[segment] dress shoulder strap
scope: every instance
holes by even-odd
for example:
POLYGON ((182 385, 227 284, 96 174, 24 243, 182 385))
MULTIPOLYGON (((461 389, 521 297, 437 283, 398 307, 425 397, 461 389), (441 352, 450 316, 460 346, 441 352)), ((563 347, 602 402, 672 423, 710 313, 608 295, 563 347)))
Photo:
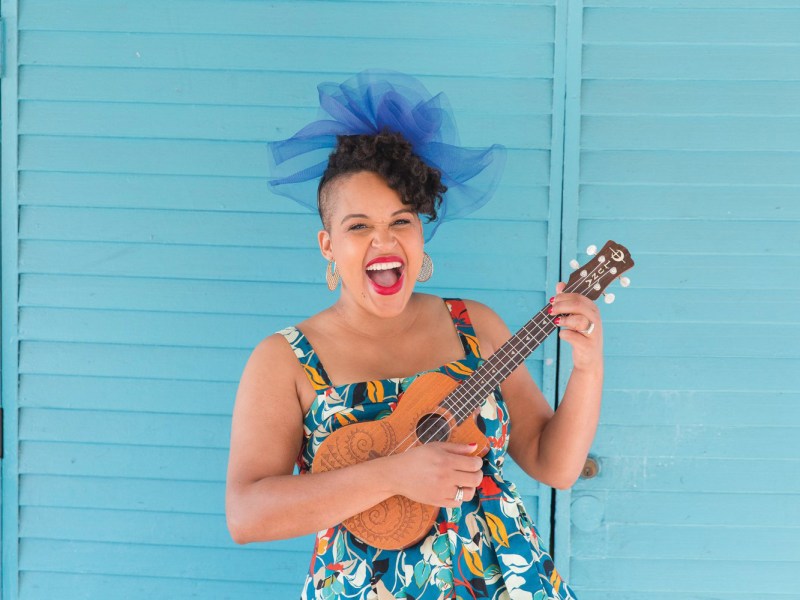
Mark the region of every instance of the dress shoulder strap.
POLYGON ((449 311, 455 327, 461 341, 466 357, 473 356, 480 359, 481 356, 479 344, 465 304, 462 299, 454 298, 445 298, 444 301, 449 311))
POLYGON ((284 329, 279 332, 285 338, 292 348, 295 355, 301 364, 309 380, 316 391, 320 391, 332 387, 330 380, 317 354, 304 334, 293 325, 284 329))

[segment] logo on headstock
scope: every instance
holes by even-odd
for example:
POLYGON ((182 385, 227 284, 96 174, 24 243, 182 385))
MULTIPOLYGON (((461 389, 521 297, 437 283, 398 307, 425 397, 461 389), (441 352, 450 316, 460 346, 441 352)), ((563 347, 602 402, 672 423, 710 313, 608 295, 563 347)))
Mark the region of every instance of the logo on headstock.
POLYGON ((616 262, 624 262, 624 252, 618 249, 612 249, 610 255, 612 259, 616 262))

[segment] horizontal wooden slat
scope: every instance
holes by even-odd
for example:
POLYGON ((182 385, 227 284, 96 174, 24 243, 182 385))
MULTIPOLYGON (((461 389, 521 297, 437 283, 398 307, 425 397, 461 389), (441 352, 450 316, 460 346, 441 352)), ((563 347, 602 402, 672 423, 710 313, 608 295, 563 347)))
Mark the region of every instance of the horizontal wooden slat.
POLYGON ((753 553, 744 551, 745 555, 736 560, 723 561, 688 559, 649 560, 645 558, 618 560, 614 558, 600 559, 585 559, 575 558, 572 562, 573 584, 598 587, 602 584, 605 590, 620 590, 626 593, 638 592, 640 598, 653 593, 670 591, 673 595, 685 591, 688 597, 706 595, 713 598, 732 597, 743 589, 761 589, 766 581, 792 581, 797 565, 791 561, 753 562, 753 553), (710 568, 715 576, 710 577, 710 568))
POLYGON ((609 44, 587 43, 582 64, 583 76, 588 79, 682 79, 776 81, 797 81, 797 71, 793 61, 797 53, 797 46, 793 44, 757 45, 739 43, 725 44, 681 44, 675 43, 645 44, 609 44))
POLYGON ((797 360, 791 359, 753 358, 722 358, 710 357, 700 362, 696 357, 666 357, 610 356, 605 362, 607 369, 605 384, 608 388, 616 389, 637 390, 667 389, 675 391, 714 390, 751 391, 756 396, 762 392, 768 393, 781 391, 794 392, 800 387, 800 371, 795 368, 797 360), (636 381, 631 381, 631 373, 635 373, 636 381))
POLYGON ((80 476, 59 474, 49 475, 27 474, 20 479, 20 506, 27 507, 91 508, 120 511, 135 511, 192 514, 219 515, 224 508, 225 482, 180 481, 167 479, 132 479, 118 476, 102 477, 80 476))
POLYGON ((357 20, 339 4, 291 0, 266 4, 246 2, 231 11, 223 1, 172 0, 168 3, 151 0, 138 1, 134 6, 120 2, 83 0, 66 5, 54 0, 32 2, 20 16, 19 26, 21 30, 104 32, 155 32, 167 34, 233 34, 241 36, 360 37, 366 33, 379 31, 387 37, 422 39, 502 39, 522 41, 552 37, 554 32, 554 10, 550 2, 491 3, 491 11, 487 11, 486 3, 461 2, 457 8, 436 2, 418 2, 412 11, 400 2, 360 2, 354 8, 358 13, 357 20), (447 21, 449 27, 443 28, 434 25, 447 21))
MULTIPOLYGON (((644 587, 631 590, 630 586, 624 590, 617 590, 613 591, 601 590, 586 585, 578 588, 593 600, 639 600, 645 595, 650 600, 673 600, 676 594, 675 590, 663 592, 649 590, 644 587)), ((715 591, 698 591, 691 589, 686 589, 679 592, 683 600, 719 600, 719 594, 715 591)), ((795 592, 779 592, 765 591, 758 594, 765 600, 795 600, 796 596, 795 592)), ((726 592, 725 596, 726 600, 749 600, 753 594, 749 592, 726 592)))
POLYGON ((406 73, 423 75, 442 74, 477 77, 552 77, 554 44, 545 42, 507 43, 491 43, 491 52, 487 52, 487 44, 476 44, 471 41, 430 39, 424 42, 410 44, 404 39, 343 38, 242 36, 238 35, 165 35, 144 33, 96 33, 49 31, 22 31, 19 35, 19 64, 79 66, 247 70, 350 72, 358 72, 365 68, 364 57, 368 56, 371 64, 406 73))
POLYGON ((794 324, 770 322, 768 318, 759 319, 758 313, 749 316, 757 323, 741 323, 737 324, 698 322, 690 323, 664 322, 647 324, 648 336, 641 335, 643 322, 615 324, 614 335, 606 346, 609 355, 699 357, 754 357, 784 359, 800 359, 800 349, 791 342, 800 336, 800 323, 796 318, 794 324))
POLYGON ((679 492, 645 492, 632 490, 613 492, 605 492, 600 494, 604 501, 603 512, 603 524, 633 523, 668 526, 675 525, 699 525, 711 527, 780 527, 795 528, 800 526, 800 498, 794 494, 763 493, 759 491, 748 493, 695 493, 690 498, 679 492))
POLYGON ((646 252, 672 252, 683 255, 689 263, 695 254, 718 254, 721 259, 728 260, 735 267, 739 255, 749 255, 760 258, 766 264, 774 255, 793 256, 800 255, 800 223, 780 220, 764 221, 757 224, 745 221, 655 220, 637 222, 633 228, 609 215, 609 219, 594 219, 583 222, 579 228, 579 235, 585 239, 599 239, 603 234, 616 235, 612 228, 627 229, 626 237, 619 240, 633 253, 633 248, 640 248, 646 252))
POLYGON ((658 424, 662 425, 697 426, 712 424, 719 427, 777 427, 800 423, 800 392, 794 391, 718 389, 701 389, 683 390, 658 389, 656 385, 644 390, 614 389, 607 386, 604 392, 605 399, 602 411, 602 421, 604 425, 628 425, 632 426, 658 424), (756 404, 759 410, 752 410, 756 404))
POLYGON ((587 183, 603 183, 622 182, 627 183, 747 185, 756 182, 763 184, 800 185, 800 152, 751 152, 707 151, 683 152, 662 150, 642 151, 615 151, 587 151, 582 154, 582 164, 581 181, 587 183))
MULTIPOLYGON (((134 510, 110 510, 51 507, 23 507, 20 516, 20 532, 23 537, 31 539, 95 542, 108 542, 122 544, 146 544, 156 546, 222 548, 231 546, 231 540, 227 531, 223 514, 206 515, 165 512, 149 512, 134 510)), ((288 543, 271 545, 275 550, 307 552, 311 546, 306 539, 295 538, 288 543)))
MULTIPOLYGON (((705 459, 772 459, 777 460, 799 458, 797 439, 800 434, 800 424, 794 424, 783 427, 778 426, 764 427, 723 427, 709 424, 665 426, 661 425, 617 425, 603 424, 592 445, 592 451, 602 456, 627 457, 644 456, 649 458, 672 457, 680 459, 698 457, 705 459)), ((154 426, 161 425, 157 421, 154 426)))
MULTIPOLYGON (((754 9, 753 0, 648 0, 645 5, 642 0, 585 0, 584 7, 631 7, 652 9, 657 8, 690 9, 703 8, 740 8, 748 10, 743 14, 747 15, 754 9)), ((759 9, 772 9, 793 8, 797 7, 795 0, 764 0, 757 5, 759 9)))
POLYGON ((26 408, 20 410, 19 423, 19 439, 54 442, 144 445, 227 449, 230 437, 230 417, 221 415, 151 414, 144 411, 98 411, 67 409, 48 409, 26 408))
POLYGON ((19 379, 19 405, 25 407, 54 408, 84 410, 140 410, 146 413, 162 413, 216 415, 227 416, 231 415, 238 381, 195 381, 123 377, 113 378, 82 376, 75 374, 57 375, 36 373, 38 374, 22 374, 19 379))
POLYGON ((20 332, 27 341, 52 341, 103 343, 123 343, 242 349, 249 346, 253 338, 253 332, 261 332, 264 336, 284 328, 288 323, 285 317, 242 316, 210 314, 186 314, 121 311, 58 309, 24 309, 20 315, 20 332))
MULTIPOLYGON (((730 329, 736 329, 741 325, 774 323, 774 315, 782 315, 783 322, 789 325, 800 323, 800 305, 800 297, 792 294, 770 294, 766 296, 756 296, 745 290, 682 289, 679 295, 660 289, 640 288, 639 273, 633 269, 630 273, 631 285, 627 288, 621 288, 615 283, 611 289, 618 296, 614 304, 601 306, 604 322, 611 323, 641 323, 656 321, 660 323, 669 322, 678 325, 727 324, 730 329)), ((765 287, 776 287, 785 280, 779 277, 776 281, 765 281, 765 287)), ((737 345, 746 348, 751 340, 747 340, 737 345)), ((618 328, 607 327, 607 334, 618 328)))
POLYGON ((599 559, 612 556, 622 561, 646 556, 655 563, 662 560, 686 559, 724 561, 741 559, 742 540, 747 540, 747 544, 760 550, 751 558, 754 569, 766 564, 800 560, 800 547, 797 543, 800 528, 781 526, 776 527, 692 526, 673 524, 669 527, 632 524, 605 526, 591 533, 583 533, 573 537, 573 552, 582 560, 599 559))
POLYGON ((773 117, 732 115, 671 116, 638 115, 618 116, 584 116, 581 129, 582 145, 585 151, 645 149, 649 150, 724 151, 800 151, 800 116, 777 116, 773 117))
POLYGON ((280 598, 288 598, 299 595, 302 575, 293 583, 277 584, 264 581, 241 582, 235 581, 218 581, 180 576, 175 578, 132 575, 123 576, 82 573, 65 573, 42 571, 21 571, 19 584, 20 596, 30 600, 50 600, 55 597, 63 596, 64 590, 80 590, 80 594, 88 598, 113 597, 117 600, 141 600, 141 598, 155 598, 161 596, 173 598, 194 598, 200 600, 216 600, 224 598, 236 598, 236 600, 257 600, 272 594, 280 598))
POLYGON ((67 573, 73 572, 91 574, 141 576, 144 572, 149 577, 169 577, 221 581, 262 582, 266 581, 297 585, 302 581, 308 562, 309 550, 302 552, 287 551, 270 553, 267 548, 253 549, 246 551, 232 543, 230 548, 182 548, 181 553, 182 560, 174 560, 176 548, 167 546, 28 539, 22 539, 20 546, 20 568, 24 571, 41 571, 67 573))
MULTIPOLYGON (((51 135, 138 138, 173 138, 203 140, 213 139, 263 142, 288 137, 318 117, 316 109, 272 108, 232 106, 191 106, 131 103, 60 102, 25 101, 19 106, 19 131, 21 135, 51 135)), ((494 143, 501 143, 510 148, 550 149, 550 114, 523 114, 505 115, 501 120, 496 113, 460 111, 458 118, 461 145, 472 147, 488 146, 494 143)), ((790 135, 788 129, 780 135, 790 135)))
POLYGON ((176 481, 221 483, 225 481, 227 451, 222 449, 179 448, 138 445, 65 443, 29 441, 20 443, 19 456, 20 474, 25 475, 30 473, 44 475, 135 478, 160 480, 167 479, 176 481))
POLYGON ((713 80, 672 80, 632 79, 618 80, 588 79, 583 81, 582 115, 611 114, 624 115, 657 114, 763 115, 772 117, 780 115, 793 116, 800 114, 800 81, 795 80, 779 81, 746 81, 741 80, 721 81, 709 77, 713 80))
MULTIPOLYGON (((319 105, 317 87, 323 81, 340 83, 355 73, 295 72, 238 71, 220 70, 192 70, 179 68, 142 68, 132 69, 92 66, 76 67, 39 65, 20 65, 19 98, 25 100, 161 103, 198 106, 213 105, 308 108, 318 109, 319 105)), ((532 114, 552 112, 552 80, 548 78, 496 78, 460 77, 444 73, 440 75, 422 75, 417 78, 433 93, 444 92, 457 116, 463 111, 492 112, 496 114, 532 114)), ((476 135, 483 132, 462 132, 476 135)))
POLYGON ((689 457, 607 457, 601 457, 601 471, 595 478, 588 480, 579 480, 574 488, 577 492, 611 490, 619 491, 680 492, 691 498, 690 493, 745 493, 800 494, 800 480, 785 475, 800 468, 800 456, 789 459, 752 459, 689 457))
POLYGON ((20 346, 19 373, 36 373, 68 375, 89 375, 111 377, 174 378, 185 380, 222 381, 236 381, 240 375, 250 352, 240 349, 188 348, 157 346, 146 347, 118 344, 88 344, 72 342, 47 342, 25 341, 20 346))
POLYGON ((693 219, 735 221, 800 220, 800 204, 794 201, 800 191, 800 185, 773 185, 769 183, 734 186, 726 184, 700 185, 627 184, 620 182, 616 184, 583 184, 581 192, 585 202, 580 208, 581 219, 603 218, 613 215, 627 219, 693 219))
POLYGON ((657 44, 667 42, 681 42, 711 44, 718 43, 760 44, 798 43, 797 33, 800 28, 800 8, 796 4, 787 10, 759 10, 763 3, 748 2, 750 10, 743 14, 742 10, 720 8, 689 10, 677 10, 673 8, 657 7, 657 3, 639 2, 637 6, 626 8, 606 7, 599 9, 591 5, 583 11, 583 39, 588 42, 641 43, 657 44))

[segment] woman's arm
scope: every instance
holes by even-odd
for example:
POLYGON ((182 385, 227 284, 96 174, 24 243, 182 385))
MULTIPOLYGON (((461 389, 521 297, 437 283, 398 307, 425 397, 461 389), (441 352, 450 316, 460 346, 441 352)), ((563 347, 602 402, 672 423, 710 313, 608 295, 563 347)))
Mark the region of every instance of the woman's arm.
POLYGON ((310 386, 299 363, 285 340, 277 335, 265 339, 251 354, 240 381, 233 414, 226 492, 226 514, 229 531, 234 541, 240 544, 294 537, 326 529, 398 493, 427 504, 443 506, 457 506, 453 499, 457 485, 474 488, 480 480, 481 458, 466 456, 473 448, 458 444, 431 444, 394 456, 374 459, 356 465, 318 474, 293 475, 293 466, 300 450, 303 437, 303 417, 299 393, 309 393, 310 386))
MULTIPOLYGON (((560 337, 572 345, 574 367, 558 409, 554 414, 523 362, 501 385, 501 391, 508 407, 511 424, 509 454, 524 471, 539 481, 556 488, 565 489, 574 484, 580 474, 594 438, 599 417, 603 375, 602 346, 602 326, 596 305, 590 300, 578 294, 562 294, 564 284, 559 283, 553 306, 554 314, 573 313, 571 317, 562 317, 560 337), (589 318, 595 323, 595 329, 589 337, 566 328, 585 329, 589 318)), ((490 355, 512 336, 511 332, 499 316, 486 306, 475 302, 468 302, 467 307, 471 315, 485 357, 490 355)))

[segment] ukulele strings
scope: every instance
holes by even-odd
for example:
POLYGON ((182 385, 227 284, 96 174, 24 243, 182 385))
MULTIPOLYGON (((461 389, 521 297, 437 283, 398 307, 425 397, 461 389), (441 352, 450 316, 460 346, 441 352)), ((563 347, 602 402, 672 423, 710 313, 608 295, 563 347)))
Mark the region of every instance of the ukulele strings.
MULTIPOLYGON (((436 429, 437 425, 429 425, 427 428, 423 429, 415 436, 416 431, 410 433, 396 445, 396 447, 386 455, 389 456, 400 450, 405 443, 411 440, 409 447, 402 450, 403 451, 409 450, 414 445, 415 441, 412 437, 413 436, 420 440, 425 435, 436 429)), ((471 377, 452 391, 448 396, 454 395, 457 389, 462 396, 461 400, 466 399, 468 395, 472 395, 485 383, 481 381, 476 385, 471 381, 471 377), (461 386, 465 389, 460 390, 461 386)), ((536 313, 529 323, 533 322, 537 328, 539 333, 545 334, 542 340, 538 340, 534 334, 533 344, 532 348, 542 342, 550 333, 535 320, 540 316, 546 319, 547 315, 545 312, 547 306, 536 313)), ((452 427, 456 419, 466 418, 477 406, 473 408, 467 408, 466 412, 462 415, 461 409, 456 409, 456 411, 446 418, 446 424, 452 427)), ((580 280, 570 290, 570 286, 565 287, 562 293, 569 293, 578 289, 585 280, 605 263, 600 261, 599 264, 589 273, 580 280)), ((512 342, 511 346, 515 353, 522 349, 526 352, 530 351, 529 342, 522 341, 521 347, 515 347, 515 342, 512 342)), ((510 367, 506 366, 508 369, 508 374, 502 376, 502 367, 499 371, 489 374, 500 373, 501 377, 500 381, 504 380, 516 367, 510 367)), ((496 354, 499 355, 500 352, 506 352, 505 348, 506 344, 503 344, 496 354)), ((453 426, 457 427, 458 423, 453 426)))
MULTIPOLYGON (((512 354, 520 351, 529 352, 548 336, 552 330, 548 331, 546 325, 552 325, 552 321, 547 321, 546 307, 540 310, 529 322, 533 324, 543 336, 540 341, 534 333, 533 342, 521 339, 512 342, 508 348, 501 347, 496 354, 500 356, 501 352, 507 355, 505 359, 509 358, 512 354), (545 320, 541 323, 535 320, 540 316, 545 320), (522 343, 517 345, 518 341, 522 343)), ((458 400, 463 400, 475 394, 487 382, 476 379, 477 383, 472 383, 471 378, 466 381, 464 385, 457 388, 451 394, 458 392, 462 397, 458 400)), ((498 383, 506 378, 518 365, 512 366, 505 364, 496 371, 487 373, 486 380, 491 381, 498 373, 500 376, 498 383)), ((576 283, 574 287, 566 287, 564 292, 576 291, 586 279, 605 263, 601 262, 589 273, 576 283)), ((452 413, 456 418, 466 417, 480 405, 470 408, 467 404, 464 414, 458 409, 452 413)), ((430 432, 430 427, 426 430, 422 430, 422 434, 430 432)), ((452 424, 454 419, 448 417, 448 423, 452 424)))

